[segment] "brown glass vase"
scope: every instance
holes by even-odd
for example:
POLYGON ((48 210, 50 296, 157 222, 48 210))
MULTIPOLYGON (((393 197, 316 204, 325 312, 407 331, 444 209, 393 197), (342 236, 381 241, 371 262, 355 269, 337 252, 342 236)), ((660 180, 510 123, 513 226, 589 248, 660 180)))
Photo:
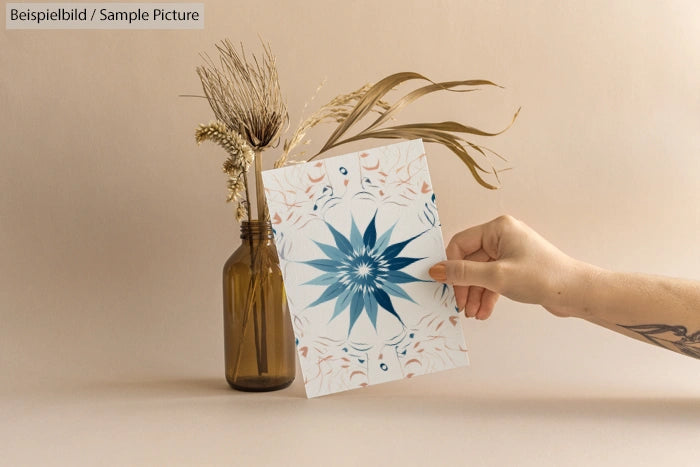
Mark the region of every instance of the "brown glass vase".
POLYGON ((226 261, 223 271, 225 359, 226 379, 232 388, 244 391, 270 391, 282 389, 290 385, 295 377, 295 344, 277 252, 273 240, 270 222, 250 221, 241 224, 241 245, 226 261))

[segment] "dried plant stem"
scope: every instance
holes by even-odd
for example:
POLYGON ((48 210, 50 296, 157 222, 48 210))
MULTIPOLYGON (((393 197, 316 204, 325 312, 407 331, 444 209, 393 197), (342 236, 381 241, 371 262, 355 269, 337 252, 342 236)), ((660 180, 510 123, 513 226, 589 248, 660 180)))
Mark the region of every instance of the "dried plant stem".
POLYGON ((256 358, 258 369, 258 376, 267 371, 267 351, 266 347, 261 347, 260 343, 257 319, 257 307, 255 307, 256 295, 260 292, 262 297, 264 294, 262 280, 262 275, 258 273, 263 270, 262 263, 263 248, 255 248, 250 250, 252 258, 251 265, 251 277, 248 283, 248 292, 246 298, 243 318, 241 339, 238 343, 236 354, 236 360, 233 373, 235 376, 239 373, 242 356, 242 348, 245 341, 247 332, 250 326, 251 316, 254 323, 255 333, 254 339, 256 350, 256 358))
MULTIPOLYGON (((259 376, 264 372, 263 367, 263 353, 265 350, 261 344, 262 340, 261 335, 265 335, 265 330, 260 318, 260 313, 264 312, 259 308, 257 301, 254 301, 252 309, 254 329, 254 336, 256 352, 257 372, 259 376)), ((254 274, 250 280, 256 280, 256 275, 254 274)))
POLYGON ((257 281, 251 280, 248 285, 248 293, 246 299, 246 303, 242 326, 242 334, 236 350, 236 361, 234 367, 233 374, 238 376, 240 367, 242 352, 241 352, 248 328, 252 311, 252 302, 258 286, 257 281))
POLYGON ((255 156, 255 173, 256 187, 257 209, 257 216, 259 221, 266 221, 268 216, 267 211, 262 179, 262 162, 261 151, 256 151, 255 156))
MULTIPOLYGON (((256 250, 254 247, 253 235, 247 234, 248 239, 250 259, 250 273, 251 279, 249 282, 249 287, 252 282, 255 282, 255 267, 256 255, 255 257, 256 250)), ((250 193, 247 172, 243 174, 245 187, 246 199, 246 208, 248 223, 252 220, 250 204, 250 193)), ((260 350, 258 347, 258 341, 257 337, 258 333, 256 321, 255 331, 256 357, 258 364, 258 372, 260 372, 260 350)), ((242 343, 245 338, 246 322, 248 318, 244 318, 243 329, 241 343, 242 343)), ((250 306, 251 300, 254 298, 254 291, 253 296, 246 299, 246 311, 250 306)), ((238 361, 240 361, 240 348, 241 344, 239 344, 238 361)), ((237 368, 234 374, 237 374, 237 368)), ((238 368, 238 363, 235 367, 238 368)))
MULTIPOLYGON (((266 304, 265 293, 267 289, 266 284, 261 284, 260 291, 260 300, 259 304, 260 312, 260 326, 262 331, 260 337, 260 343, 259 348, 261 349, 259 366, 258 365, 259 374, 268 372, 267 343, 266 304)), ((264 272, 265 268, 265 265, 261 265, 260 272, 261 282, 267 277, 264 272)))
MULTIPOLYGON (((251 213, 250 204, 249 199, 250 201, 249 185, 248 180, 247 173, 243 173, 245 189, 246 196, 246 200, 245 201, 247 217, 248 221, 251 221, 251 213)), ((252 247, 251 250, 252 252, 252 247)))
MULTIPOLYGON (((259 306, 260 310, 260 323, 261 333, 259 339, 259 343, 256 339, 256 346, 263 351, 259 355, 260 359, 258 362, 259 373, 268 371, 267 364, 267 344, 266 333, 267 329, 266 320, 265 287, 261 285, 259 306)), ((256 195, 257 199, 257 214, 259 222, 266 222, 268 218, 268 214, 262 179, 262 151, 256 151, 255 160, 256 195)), ((260 255, 260 264, 254 264, 254 274, 260 274, 261 282, 266 276, 265 272, 267 265, 263 264, 264 258, 260 255)), ((265 245, 258 245, 258 250, 262 251, 265 245)))

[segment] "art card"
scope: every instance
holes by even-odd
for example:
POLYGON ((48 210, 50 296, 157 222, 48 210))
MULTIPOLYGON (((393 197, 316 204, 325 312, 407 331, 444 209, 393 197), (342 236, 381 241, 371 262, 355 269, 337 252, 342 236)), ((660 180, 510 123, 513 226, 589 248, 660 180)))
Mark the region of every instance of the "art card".
POLYGON ((421 139, 263 172, 263 179, 286 289, 307 396, 312 397, 468 365, 467 351, 452 288, 433 281, 428 274, 429 267, 445 258, 444 245, 424 148, 421 139))

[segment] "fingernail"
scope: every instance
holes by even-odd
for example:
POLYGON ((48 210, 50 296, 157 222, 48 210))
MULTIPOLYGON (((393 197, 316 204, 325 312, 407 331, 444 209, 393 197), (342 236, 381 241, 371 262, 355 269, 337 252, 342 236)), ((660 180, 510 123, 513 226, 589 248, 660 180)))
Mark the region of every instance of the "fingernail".
POLYGON ((446 266, 443 264, 437 264, 429 269, 429 275, 435 280, 440 282, 444 282, 447 280, 446 271, 446 266))

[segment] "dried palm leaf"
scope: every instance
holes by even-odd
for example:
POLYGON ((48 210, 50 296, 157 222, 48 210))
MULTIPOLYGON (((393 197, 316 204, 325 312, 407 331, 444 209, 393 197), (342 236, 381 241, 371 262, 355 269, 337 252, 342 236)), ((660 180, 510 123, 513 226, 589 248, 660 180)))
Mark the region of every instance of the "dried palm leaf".
MULTIPOLYGON (((420 74, 412 72, 404 72, 391 75, 370 86, 365 86, 356 92, 354 100, 338 99, 349 95, 339 96, 324 106, 321 110, 305 121, 295 133, 303 135, 297 139, 293 138, 289 143, 290 148, 297 143, 310 128, 324 121, 332 120, 334 115, 339 124, 322 147, 310 160, 331 149, 350 142, 373 138, 384 139, 411 139, 422 138, 425 142, 442 144, 461 159, 466 165, 478 183, 491 190, 497 188, 482 176, 486 174, 493 174, 498 182, 498 171, 492 166, 488 169, 483 168, 472 155, 472 151, 489 160, 487 152, 503 158, 491 150, 466 139, 459 134, 479 136, 495 136, 502 133, 512 126, 520 111, 516 111, 509 125, 503 130, 496 132, 489 132, 453 121, 418 123, 394 126, 384 126, 386 122, 398 115, 401 110, 423 96, 439 91, 460 92, 470 92, 478 90, 480 86, 500 86, 488 80, 471 80, 435 82, 420 74), (389 92, 411 79, 431 82, 401 97, 390 105, 384 100, 389 92), (372 111, 378 111, 380 116, 365 128, 351 136, 345 135, 372 111), (348 103, 354 103, 353 109, 348 109, 348 103)), ((289 152, 285 144, 285 156, 289 152)))

